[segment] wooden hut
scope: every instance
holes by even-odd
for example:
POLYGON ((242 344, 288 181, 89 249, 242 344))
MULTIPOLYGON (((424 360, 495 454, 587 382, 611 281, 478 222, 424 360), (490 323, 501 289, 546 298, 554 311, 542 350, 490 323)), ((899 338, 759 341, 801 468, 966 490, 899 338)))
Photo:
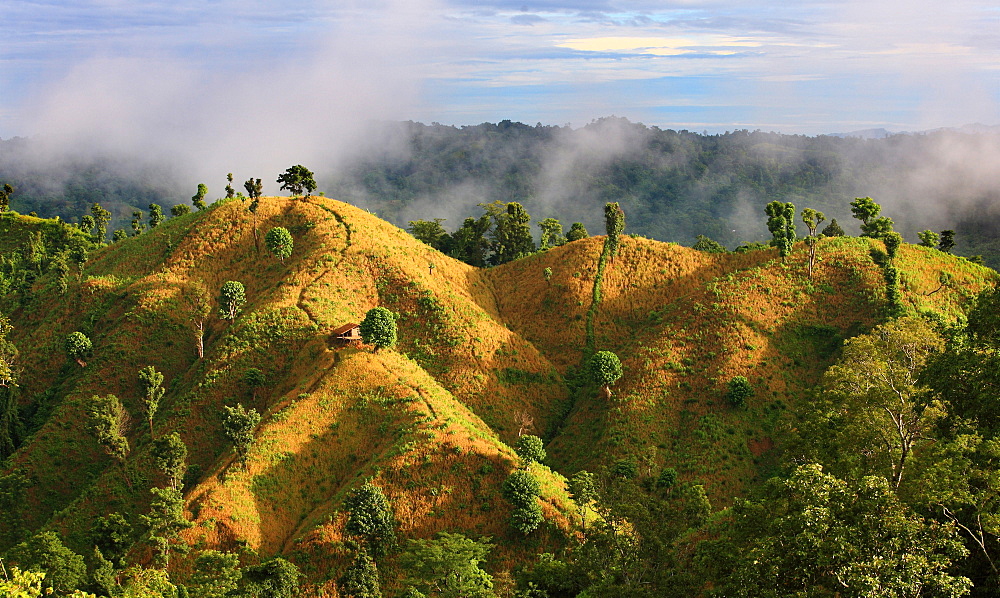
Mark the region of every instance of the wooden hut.
POLYGON ((344 345, 354 343, 360 343, 362 339, 360 332, 360 325, 356 323, 347 323, 333 330, 331 334, 331 340, 336 344, 344 345))

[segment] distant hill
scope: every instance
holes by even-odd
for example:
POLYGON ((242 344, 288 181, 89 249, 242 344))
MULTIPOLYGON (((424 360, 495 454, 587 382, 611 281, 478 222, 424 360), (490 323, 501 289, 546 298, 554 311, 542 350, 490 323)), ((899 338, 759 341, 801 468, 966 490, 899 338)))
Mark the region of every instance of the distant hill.
MULTIPOLYGON (((306 565, 311 582, 331 584, 350 558, 343 542, 344 498, 368 478, 386 490, 404 537, 425 538, 444 530, 498 538, 499 568, 507 571, 540 550, 565 544, 576 519, 564 482, 576 472, 631 463, 643 478, 674 466, 683 481, 704 484, 714 504, 725 505, 756 487, 770 474, 785 440, 781 419, 802 403, 845 339, 871 328, 885 317, 884 282, 870 255, 882 242, 848 237, 820 240, 817 274, 807 278, 803 243, 784 264, 774 249, 712 255, 669 243, 627 235, 595 294, 595 275, 604 237, 591 237, 483 271, 440 254, 384 220, 347 203, 316 196, 307 198, 265 197, 255 218, 241 201, 219 202, 208 210, 170 219, 157 228, 94 251, 80 276, 60 295, 52 272, 36 280, 28 293, 0 297, 0 312, 10 315, 25 371, 19 399, 27 437, 2 471, 21 470, 31 481, 22 518, 27 530, 57 528, 82 552, 91 520, 114 510, 134 518, 149 507, 149 486, 163 484, 150 459, 151 436, 139 409, 137 371, 149 365, 164 373, 167 392, 152 429, 156 438, 177 430, 188 447, 191 470, 185 486, 186 513, 196 523, 183 538, 201 549, 251 550, 262 558, 279 554, 306 565), (541 482, 545 524, 525 545, 506 523, 512 507, 499 493, 504 478, 520 465, 511 447, 523 431, 544 437, 550 458, 529 468, 541 482), (132 450, 124 466, 115 465, 81 426, 85 398, 115 393, 134 416, 127 435, 132 450), (214 297, 227 279, 244 283, 248 300, 242 314, 231 324, 214 314, 208 319, 204 359, 196 358, 193 327, 182 294, 201 281, 214 297), (388 350, 336 345, 329 333, 378 305, 399 313, 400 344, 388 350), (221 429, 223 406, 241 403, 264 415, 245 469, 237 464, 221 429), (623 359, 625 375, 606 399, 580 376, 584 358, 593 350, 613 350, 623 359), (279 262, 254 241, 275 225, 287 228, 295 239, 292 257, 279 262), (94 354, 82 368, 63 352, 64 338, 79 330, 94 340, 94 354), (741 374, 756 390, 746 410, 733 409, 724 399, 726 383, 741 374), (248 368, 260 369, 267 383, 255 390, 243 380, 248 368)), ((994 271, 933 249, 904 244, 898 257, 905 306, 914 311, 933 310, 947 320, 959 317, 973 295, 997 278, 994 271), (951 282, 942 288, 940 272, 950 273, 951 282)), ((0 220, 9 235, 22 235, 53 223, 7 213, 0 220)))
MULTIPOLYGON (((856 197, 872 196, 908 241, 915 242, 917 231, 956 229, 956 252, 963 255, 983 254, 987 264, 1000 268, 1000 236, 995 229, 976 225, 981 213, 996 211, 1000 205, 1000 132, 997 127, 975 125, 903 135, 882 130, 810 137, 746 130, 714 135, 652 127, 618 118, 603 118, 577 129, 505 121, 460 127, 408 122, 381 124, 370 132, 372 148, 334 162, 307 164, 315 172, 322 191, 365 208, 404 229, 409 220, 443 218, 446 229, 455 231, 466 217, 479 217, 478 203, 519 201, 536 220, 550 217, 600 230, 601 207, 608 201, 620 202, 628 215, 629 231, 657 240, 690 246, 701 233, 732 249, 743 243, 768 239, 762 207, 773 199, 823 211, 851 232, 858 232, 848 204, 856 197)), ((197 182, 208 182, 212 197, 221 197, 226 173, 220 172, 216 181, 188 181, 170 164, 149 164, 140 157, 41 156, 31 139, 0 140, 0 179, 18 187, 11 204, 19 211, 76 222, 98 201, 114 214, 113 228, 129 229, 133 210, 148 211, 148 204, 189 203, 197 182)), ((242 173, 271 180, 277 173, 242 173)))

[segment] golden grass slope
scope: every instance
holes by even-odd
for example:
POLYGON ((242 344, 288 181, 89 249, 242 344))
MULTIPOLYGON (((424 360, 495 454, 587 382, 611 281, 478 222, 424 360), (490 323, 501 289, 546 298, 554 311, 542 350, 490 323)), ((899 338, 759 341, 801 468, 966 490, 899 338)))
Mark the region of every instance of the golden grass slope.
MULTIPOLYGON (((626 371, 609 401, 584 388, 574 396, 567 381, 586 357, 586 323, 603 237, 582 240, 496 268, 480 270, 450 259, 362 209, 322 197, 264 198, 255 219, 237 200, 171 220, 143 234, 94 252, 81 281, 61 297, 49 276, 36 282, 33 300, 8 308, 16 327, 13 337, 31 371, 22 381, 21 400, 41 425, 11 461, 32 479, 26 525, 60 527, 81 550, 90 520, 113 511, 144 513, 151 486, 164 484, 150 457, 151 436, 141 414, 136 373, 150 364, 165 374, 167 392, 153 426, 156 437, 177 430, 188 445, 192 473, 185 495, 194 526, 184 537, 197 548, 251 549, 259 555, 296 554, 314 580, 329 579, 344 563, 342 500, 368 477, 386 490, 405 536, 425 537, 443 529, 508 539, 508 506, 499 494, 500 483, 517 464, 509 446, 523 429, 549 438, 550 463, 564 476, 632 460, 644 477, 674 466, 685 480, 705 483, 716 503, 725 503, 767 472, 782 444, 783 413, 796 407, 834 358, 841 340, 876 325, 885 305, 884 282, 869 252, 883 248, 876 240, 846 238, 821 240, 816 275, 807 279, 803 244, 783 264, 774 250, 718 255, 635 237, 623 237, 619 255, 605 270, 600 303, 594 307, 595 348, 616 351, 626 371), (83 429, 82 403, 93 394, 117 394, 133 415, 130 457, 123 468, 112 464, 83 429), (181 292, 200 282, 214 295, 228 279, 244 283, 248 301, 237 321, 207 320, 205 358, 196 357, 193 328, 181 292), (329 332, 346 322, 358 322, 376 305, 399 312, 400 341, 395 351, 333 346, 329 332), (237 464, 221 430, 222 408, 241 403, 265 415, 245 468, 237 464), (63 354, 63 338, 78 329, 93 339, 96 351, 84 369, 63 354), (263 249, 263 236, 273 226, 287 227, 296 242, 292 256, 281 262, 263 249), (734 410, 723 399, 727 381, 745 375, 757 391, 746 410, 734 410), (255 392, 242 381, 249 367, 263 371, 268 383, 255 392)), ((996 273, 937 251, 905 245, 898 258, 907 305, 956 317, 970 297, 992 281, 996 273), (951 284, 940 289, 940 272, 952 274, 951 284)), ((538 465, 548 526, 532 550, 553 544, 569 527, 563 477, 538 465)), ((518 542, 501 542, 503 564, 518 558, 518 542)))
MULTIPOLYGON (((384 485, 407 534, 428 535, 442 528, 503 536, 509 507, 499 496, 500 483, 517 463, 504 441, 513 442, 524 417, 543 419, 553 403, 565 400, 566 390, 552 365, 499 319, 492 288, 478 270, 441 255, 367 212, 326 198, 264 198, 256 219, 259 238, 272 226, 288 227, 295 240, 294 254, 283 262, 256 248, 253 221, 243 204, 232 202, 166 222, 158 228, 95 252, 82 282, 60 297, 42 280, 32 301, 14 311, 17 343, 26 361, 39 365, 23 386, 25 403, 47 392, 46 407, 52 414, 12 460, 33 479, 29 527, 57 525, 82 547, 88 521, 112 510, 144 512, 150 486, 163 484, 150 459, 151 438, 140 409, 137 371, 150 364, 165 374, 168 391, 153 426, 156 436, 177 430, 189 447, 189 461, 198 471, 187 497, 197 524, 188 535, 199 546, 247 546, 264 555, 293 550, 302 538, 312 547, 329 534, 345 492, 370 476, 384 485), (82 428, 82 402, 92 394, 117 394, 134 417, 128 436, 133 450, 125 467, 114 466, 82 428), (193 282, 201 282, 215 294, 226 280, 242 281, 249 301, 235 323, 209 318, 204 359, 196 359, 193 329, 180 292, 193 282), (331 346, 329 331, 346 322, 360 321, 368 310, 381 304, 401 314, 399 350, 375 353, 331 346), (232 466, 232 453, 221 431, 222 406, 242 402, 265 415, 247 471, 232 466), (62 340, 70 331, 83 330, 94 340, 95 354, 82 369, 63 355, 62 340), (241 380, 250 367, 261 369, 269 382, 255 394, 241 380)), ((565 494, 554 479, 546 483, 549 520, 564 525, 565 494)))

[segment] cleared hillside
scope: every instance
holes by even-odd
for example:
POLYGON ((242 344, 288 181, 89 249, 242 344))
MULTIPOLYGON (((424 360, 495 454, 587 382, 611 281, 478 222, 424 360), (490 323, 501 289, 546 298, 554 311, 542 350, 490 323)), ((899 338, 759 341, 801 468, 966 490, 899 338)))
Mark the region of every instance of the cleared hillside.
MULTIPOLYGON (((255 218, 238 200, 169 220, 154 229, 98 250, 62 296, 51 273, 36 281, 29 297, 4 302, 26 370, 19 397, 31 435, 4 467, 22 470, 31 481, 23 520, 29 530, 53 526, 82 552, 91 520, 111 512, 144 513, 151 485, 164 485, 150 458, 151 434, 141 412, 137 372, 150 364, 165 374, 167 391, 153 425, 153 437, 178 431, 188 447, 191 469, 185 487, 186 511, 195 524, 184 536, 194 546, 293 556, 315 582, 334 579, 350 554, 343 542, 343 499, 369 478, 385 490, 405 537, 427 537, 442 529, 496 538, 499 569, 561 542, 572 526, 564 477, 628 460, 645 476, 676 466, 684 480, 706 484, 714 503, 723 505, 768 473, 782 447, 783 423, 837 354, 841 341, 880 322, 885 309, 884 281, 871 253, 882 250, 881 242, 854 238, 823 239, 815 277, 807 278, 804 244, 783 264, 774 250, 718 255, 636 237, 623 237, 620 252, 604 272, 597 304, 593 286, 604 237, 585 239, 489 270, 478 270, 441 254, 364 210, 326 198, 264 198, 255 218), (500 495, 501 482, 519 464, 509 446, 524 430, 547 438, 551 469, 536 465, 547 524, 527 542, 514 535, 507 522, 511 507, 500 495), (116 465, 84 430, 82 403, 93 395, 117 394, 134 417, 127 434, 132 449, 124 466, 116 465), (400 342, 394 351, 336 345, 329 333, 378 305, 399 313, 400 342), (620 354, 626 373, 607 400, 577 376, 588 349, 587 322, 592 322, 594 348, 620 354), (241 403, 264 414, 245 468, 237 463, 221 428, 223 406, 241 403), (213 314, 207 319, 204 358, 197 356, 189 295, 201 283, 213 298, 213 314), (244 283, 248 302, 234 322, 219 319, 214 296, 228 279, 244 283), (281 262, 263 249, 263 235, 275 225, 289 229, 296 243, 291 257, 281 262), (726 383, 736 374, 748 377, 756 391, 747 409, 733 409, 724 398, 726 383), (79 330, 94 340, 94 353, 82 368, 64 353, 64 338, 79 330), (254 390, 243 379, 250 368, 262 371, 267 383, 254 390)), ((968 299, 995 278, 995 272, 938 251, 905 245, 898 256, 905 301, 912 310, 931 309, 951 318, 962 312, 968 299), (941 288, 940 272, 950 273, 951 283, 941 288)), ((20 217, 2 221, 11 230, 31 231, 40 222, 20 217)))

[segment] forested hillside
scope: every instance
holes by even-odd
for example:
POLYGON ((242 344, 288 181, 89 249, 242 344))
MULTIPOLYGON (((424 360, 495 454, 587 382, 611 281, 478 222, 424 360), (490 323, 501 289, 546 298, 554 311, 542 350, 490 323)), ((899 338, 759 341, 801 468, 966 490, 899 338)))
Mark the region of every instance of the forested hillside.
POLYGON ((362 208, 322 196, 258 197, 251 192, 168 217, 144 218, 110 244, 92 205, 86 227, 9 212, 0 215, 0 550, 6 564, 47 574, 43 580, 1 578, 0 590, 43 583, 62 595, 81 590, 104 596, 286 596, 296 587, 307 596, 932 596, 993 595, 997 588, 999 419, 997 411, 1000 295, 995 271, 938 249, 904 242, 873 215, 864 237, 796 235, 785 204, 756 205, 751 215, 776 242, 727 253, 705 242, 699 250, 633 235, 631 204, 608 203, 584 218, 597 235, 554 239, 540 251, 507 248, 530 229, 517 202, 498 203, 485 254, 497 267, 476 267, 455 259, 362 208))
MULTIPOLYGON (((519 201, 537 220, 551 217, 600 229, 600 208, 607 202, 620 202, 629 215, 629 232, 662 241, 691 246, 700 233, 732 249, 744 243, 765 240, 768 231, 757 215, 761 206, 773 200, 811 206, 838 220, 848 232, 857 232, 848 204, 854 197, 870 196, 880 203, 909 243, 920 230, 955 230, 958 255, 983 255, 988 265, 1000 267, 1000 235, 994 225, 1000 200, 1000 135, 990 130, 974 133, 944 131, 873 139, 827 136, 810 137, 742 130, 716 135, 649 127, 617 118, 604 118, 583 127, 528 125, 507 121, 460 127, 389 122, 370 129, 370 142, 350 156, 311 165, 326 193, 370 210, 403 228, 409 221, 442 218, 449 233, 459 228, 465 218, 480 216, 479 203, 519 201)), ((0 140, 0 179, 17 187, 11 205, 20 212, 77 221, 98 201, 114 215, 113 227, 128 229, 133 212, 158 202, 165 210, 175 203, 189 203, 198 182, 207 184, 211 198, 224 195, 225 173, 220 171, 213 180, 180 182, 186 178, 171 164, 110 157, 93 158, 41 152, 31 140, 0 140)), ((262 173, 236 173, 238 180, 262 173)))

